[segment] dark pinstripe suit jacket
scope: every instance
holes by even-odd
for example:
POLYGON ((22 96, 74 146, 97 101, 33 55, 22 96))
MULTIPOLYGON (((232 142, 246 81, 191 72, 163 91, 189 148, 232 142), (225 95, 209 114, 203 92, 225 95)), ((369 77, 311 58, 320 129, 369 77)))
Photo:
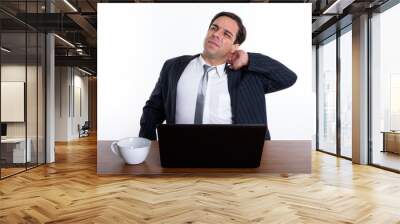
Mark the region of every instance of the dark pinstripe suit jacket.
MULTIPOLYGON (((238 70, 232 70, 227 67, 228 88, 231 100, 232 120, 234 124, 267 124, 266 107, 264 94, 274 92, 288 87, 294 84, 297 78, 296 74, 279 62, 267 56, 256 53, 248 53, 249 57, 249 65, 238 70)), ((179 78, 190 61, 200 55, 182 56, 167 60, 164 64, 160 76, 150 97, 144 107, 140 122, 141 126, 139 136, 154 140, 156 139, 156 126, 166 120, 167 123, 175 123, 176 98, 177 92, 177 85, 179 78)), ((270 140, 270 134, 267 127, 265 139, 270 140)))

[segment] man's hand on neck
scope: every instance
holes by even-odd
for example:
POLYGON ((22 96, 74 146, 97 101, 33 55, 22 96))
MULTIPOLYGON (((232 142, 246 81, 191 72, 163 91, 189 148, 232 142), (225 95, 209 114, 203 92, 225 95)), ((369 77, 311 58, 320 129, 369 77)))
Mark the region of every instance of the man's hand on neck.
POLYGON ((248 65, 249 62, 248 53, 242 50, 236 50, 236 51, 223 58, 213 58, 208 56, 204 53, 202 53, 202 56, 207 63, 212 66, 215 66, 220 65, 226 63, 230 64, 230 68, 234 70, 238 70, 243 67, 248 65))
POLYGON ((242 50, 236 50, 236 51, 229 55, 227 59, 227 63, 230 64, 230 68, 234 70, 237 70, 243 67, 248 65, 249 62, 248 53, 242 50))

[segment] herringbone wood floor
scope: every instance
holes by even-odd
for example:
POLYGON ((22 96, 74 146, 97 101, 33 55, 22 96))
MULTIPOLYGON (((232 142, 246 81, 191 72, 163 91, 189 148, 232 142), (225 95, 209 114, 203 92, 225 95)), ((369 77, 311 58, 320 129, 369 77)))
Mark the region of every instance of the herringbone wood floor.
POLYGON ((96 176, 96 137, 91 137, 66 144, 57 144, 56 151, 57 163, 40 167, 7 179, 0 181, 0 223, 180 223, 374 223, 400 223, 400 175, 375 168, 366 166, 352 165, 351 162, 318 152, 313 152, 313 173, 309 175, 252 175, 161 177, 132 177, 126 176, 100 177, 96 176))

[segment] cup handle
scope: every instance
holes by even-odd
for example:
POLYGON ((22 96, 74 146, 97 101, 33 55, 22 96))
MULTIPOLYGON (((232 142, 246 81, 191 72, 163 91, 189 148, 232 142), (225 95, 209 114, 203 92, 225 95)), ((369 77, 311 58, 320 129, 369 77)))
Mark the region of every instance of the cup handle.
POLYGON ((111 150, 115 155, 120 156, 121 156, 118 149, 117 144, 117 142, 113 142, 111 145, 111 150))

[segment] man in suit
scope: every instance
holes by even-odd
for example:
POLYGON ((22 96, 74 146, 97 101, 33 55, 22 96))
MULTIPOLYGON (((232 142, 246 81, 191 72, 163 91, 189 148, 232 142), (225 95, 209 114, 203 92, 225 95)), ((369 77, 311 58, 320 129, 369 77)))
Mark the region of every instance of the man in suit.
MULTIPOLYGON (((228 12, 221 12, 214 16, 210 23, 208 31, 204 41, 204 48, 202 54, 181 56, 167 60, 164 64, 159 78, 149 99, 145 104, 140 122, 141 126, 139 136, 154 140, 156 139, 156 126, 166 121, 167 123, 188 124, 214 123, 221 124, 264 124, 268 126, 266 112, 265 94, 284 89, 294 84, 297 78, 296 74, 279 62, 267 56, 256 53, 248 53, 238 48, 246 39, 246 30, 240 18, 235 14, 228 12)), ((270 140, 270 134, 267 127, 265 139, 270 140)))

